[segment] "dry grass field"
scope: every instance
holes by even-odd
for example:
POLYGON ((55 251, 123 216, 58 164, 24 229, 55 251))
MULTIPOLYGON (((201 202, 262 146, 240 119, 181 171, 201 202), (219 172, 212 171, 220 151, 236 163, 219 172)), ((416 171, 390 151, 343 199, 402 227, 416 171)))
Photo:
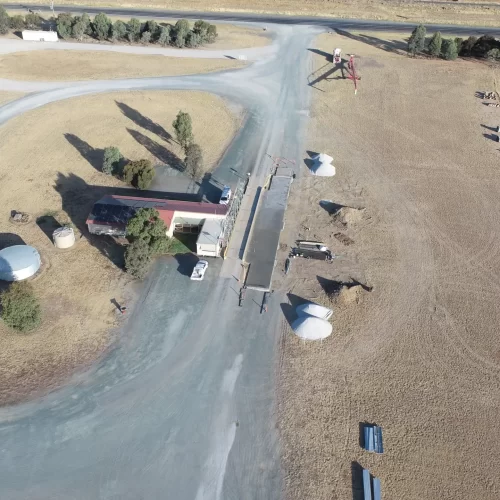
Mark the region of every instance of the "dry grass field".
POLYGON ((168 57, 157 55, 136 55, 125 53, 64 50, 45 50, 40 51, 16 52, 0 56, 0 73, 3 78, 15 80, 31 80, 54 81, 89 80, 184 75, 212 72, 243 67, 245 63, 236 60, 222 59, 199 59, 168 57))
MULTIPOLYGON (((489 26, 498 26, 500 18, 500 10, 483 4, 496 3, 492 0, 473 0, 462 3, 451 4, 447 2, 415 2, 408 0, 403 2, 391 0, 380 1, 366 0, 309 0, 305 2, 297 0, 276 0, 271 3, 265 0, 256 0, 249 4, 240 0, 218 0, 209 4, 201 0, 192 0, 187 4, 181 0, 131 0, 125 3, 120 0, 88 0, 85 5, 125 8, 130 7, 176 10, 181 11, 189 10, 202 12, 207 11, 225 12, 223 11, 240 12, 275 13, 287 15, 305 15, 384 20, 391 20, 405 22, 419 22, 489 26), (479 5, 470 5, 475 2, 479 5)), ((71 5, 82 5, 78 0, 63 0, 60 4, 71 5)), ((44 4, 44 0, 34 0, 30 3, 37 3, 44 4)), ((15 0, 9 0, 11 4, 15 0)))
POLYGON ((118 93, 81 97, 52 104, 27 113, 0 127, 0 176, 2 188, 0 226, 0 244, 5 245, 18 241, 11 233, 18 234, 22 241, 35 246, 41 252, 43 263, 41 274, 34 279, 33 284, 42 304, 43 323, 35 333, 21 335, 8 330, 0 324, 0 402, 4 404, 21 400, 54 386, 77 367, 87 364, 101 354, 113 340, 111 329, 116 323, 116 308, 110 301, 114 298, 119 302, 128 294, 125 290, 128 279, 114 263, 119 257, 115 248, 99 237, 89 238, 85 230, 85 220, 94 202, 104 194, 124 185, 121 181, 103 174, 98 170, 103 148, 110 145, 117 145, 124 156, 131 159, 151 158, 155 163, 169 161, 173 164, 182 152, 171 136, 171 124, 179 109, 189 112, 193 119, 194 136, 203 149, 208 168, 216 162, 239 125, 239 117, 233 115, 221 99, 207 93, 151 91, 118 93), (61 251, 54 248, 49 237, 55 224, 72 223, 81 237, 71 250, 61 251), (30 213, 31 223, 19 226, 8 222, 11 209, 30 213))
POLYGON ((318 54, 312 54, 315 70, 327 63, 321 52, 339 46, 346 53, 355 53, 361 78, 359 92, 355 97, 351 80, 321 81, 314 90, 307 150, 333 155, 338 174, 332 178, 314 178, 306 170, 294 185, 283 242, 290 245, 297 236, 326 242, 338 258, 329 263, 294 260, 291 271, 282 284, 293 304, 299 297, 334 304, 333 335, 321 343, 304 343, 294 336, 285 322, 280 370, 280 417, 288 500, 361 499, 360 465, 381 479, 384 500, 463 500, 500 498, 500 452, 495 438, 500 407, 500 310, 497 305, 500 288, 500 176, 498 143, 491 140, 492 128, 500 123, 500 109, 485 106, 475 92, 495 89, 500 70, 478 62, 412 59, 393 51, 397 40, 382 40, 348 38, 337 35, 321 35, 317 41, 318 54), (383 426, 385 453, 379 457, 363 451, 359 444, 360 426, 365 421, 383 426), (343 282, 360 282, 374 289, 331 300, 326 293, 343 282), (318 203, 328 199, 327 209, 348 205, 357 218, 334 217, 318 203))

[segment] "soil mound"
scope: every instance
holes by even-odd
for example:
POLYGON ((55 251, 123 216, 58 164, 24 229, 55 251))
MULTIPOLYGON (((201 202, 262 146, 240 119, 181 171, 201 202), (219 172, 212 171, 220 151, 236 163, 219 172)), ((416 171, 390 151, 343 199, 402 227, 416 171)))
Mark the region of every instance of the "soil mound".
POLYGON ((361 221, 363 217, 364 209, 360 209, 349 207, 342 207, 333 214, 333 217, 338 221, 344 225, 349 225, 354 224, 361 221))
POLYGON ((353 304, 358 304, 362 301, 362 297, 364 292, 364 290, 361 285, 350 286, 352 287, 343 286, 340 290, 336 298, 338 304, 348 305, 353 304))

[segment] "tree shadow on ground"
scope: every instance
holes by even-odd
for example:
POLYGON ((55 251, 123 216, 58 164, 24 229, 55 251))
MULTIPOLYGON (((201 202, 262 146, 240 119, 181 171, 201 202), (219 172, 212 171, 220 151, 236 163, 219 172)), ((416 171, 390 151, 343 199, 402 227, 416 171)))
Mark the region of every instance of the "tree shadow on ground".
POLYGON ((482 135, 487 139, 497 142, 499 141, 499 136, 495 134, 485 133, 482 135))
POLYGON ((149 118, 143 115, 138 111, 124 103, 123 102, 115 101, 116 104, 120 109, 125 116, 131 120, 137 125, 155 134, 159 137, 170 143, 173 137, 160 125, 149 118))
POLYGON ((309 51, 313 53, 324 57, 326 61, 333 63, 333 53, 329 53, 325 51, 319 49, 313 48, 308 48, 308 52, 309 51))
POLYGON ((192 253, 185 253, 183 254, 177 254, 174 256, 178 264, 178 268, 177 269, 179 273, 185 276, 191 276, 194 267, 199 260, 198 256, 192 253))
MULTIPOLYGON (((112 237, 108 236, 99 236, 89 233, 86 221, 95 202, 102 198, 105 194, 109 194, 112 188, 88 185, 83 179, 73 174, 65 175, 59 172, 57 178, 54 188, 61 196, 62 208, 67 214, 71 221, 84 238, 88 240, 90 244, 96 248, 114 264, 119 268, 123 268, 124 262, 124 247, 118 245, 112 237)), ((130 193, 133 190, 126 190, 130 193)))
POLYGON ((356 461, 351 461, 351 472, 352 494, 352 500, 364 500, 363 475, 363 467, 356 461))
POLYGON ((8 247, 16 245, 24 245, 26 244, 22 238, 17 234, 8 232, 4 233, 0 233, 0 250, 1 250, 8 247))
POLYGON ((350 281, 333 280, 319 276, 317 276, 317 280, 324 292, 328 295, 333 295, 339 293, 343 286, 350 288, 356 286, 360 286, 366 291, 371 292, 373 289, 373 287, 365 284, 349 276, 350 281))
POLYGON ((70 133, 65 133, 64 136, 69 143, 78 150, 82 157, 89 162, 91 166, 101 173, 102 170, 102 166, 104 154, 104 149, 93 148, 92 146, 75 135, 70 133))
POLYGON ((38 226, 51 242, 53 241, 53 232, 57 229, 61 227, 61 225, 53 216, 49 215, 45 215, 37 218, 36 223, 38 226))
POLYGON ((177 170, 184 171, 184 165, 182 161, 179 157, 157 142, 151 139, 138 131, 126 128, 127 130, 137 142, 147 149, 148 151, 160 161, 177 170))
POLYGON ((388 52, 401 54, 402 52, 406 53, 407 46, 407 42, 404 40, 386 40, 371 36, 363 34, 356 35, 350 32, 342 30, 343 29, 336 28, 335 31, 338 34, 346 37, 369 45, 388 52))

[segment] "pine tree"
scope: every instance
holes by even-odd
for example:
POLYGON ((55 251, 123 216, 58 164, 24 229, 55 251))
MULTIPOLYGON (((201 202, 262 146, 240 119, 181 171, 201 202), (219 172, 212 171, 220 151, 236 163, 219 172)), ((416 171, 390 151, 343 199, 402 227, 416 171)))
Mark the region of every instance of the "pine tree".
POLYGON ((425 46, 426 28, 422 25, 418 25, 413 31, 409 39, 408 44, 408 50, 411 55, 415 56, 417 52, 422 52, 425 46))
POLYGON ((438 56, 441 54, 442 42, 442 37, 440 32, 436 32, 432 37, 429 43, 428 50, 430 55, 434 56, 438 56))

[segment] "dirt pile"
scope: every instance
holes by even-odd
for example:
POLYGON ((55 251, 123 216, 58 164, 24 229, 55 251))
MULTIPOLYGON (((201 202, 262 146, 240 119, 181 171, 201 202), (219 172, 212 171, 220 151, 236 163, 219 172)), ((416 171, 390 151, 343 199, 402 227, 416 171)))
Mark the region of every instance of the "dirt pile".
POLYGON ((337 305, 346 305, 357 304, 361 303, 363 295, 365 291, 360 284, 353 286, 343 286, 335 297, 334 299, 337 305))
POLYGON ((361 209, 350 207, 345 206, 336 211, 332 215, 335 221, 339 222, 345 226, 355 224, 361 221, 363 217, 365 209, 361 209))

